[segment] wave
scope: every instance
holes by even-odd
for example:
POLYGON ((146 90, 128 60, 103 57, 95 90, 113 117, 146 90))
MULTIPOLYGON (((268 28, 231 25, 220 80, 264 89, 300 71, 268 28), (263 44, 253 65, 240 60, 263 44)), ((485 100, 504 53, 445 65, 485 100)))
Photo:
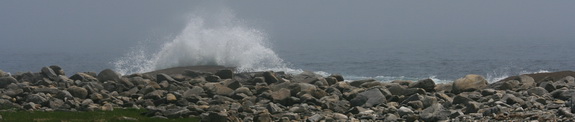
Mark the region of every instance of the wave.
POLYGON ((222 10, 214 14, 198 14, 192 15, 183 31, 172 40, 164 43, 158 52, 150 55, 145 51, 145 47, 136 48, 121 58, 112 63, 118 72, 124 74, 147 72, 160 69, 183 66, 216 65, 232 67, 236 67, 239 72, 251 71, 274 70, 298 72, 298 70, 287 68, 287 64, 268 46, 266 39, 265 33, 252 27, 247 26, 240 20, 229 10, 222 10))

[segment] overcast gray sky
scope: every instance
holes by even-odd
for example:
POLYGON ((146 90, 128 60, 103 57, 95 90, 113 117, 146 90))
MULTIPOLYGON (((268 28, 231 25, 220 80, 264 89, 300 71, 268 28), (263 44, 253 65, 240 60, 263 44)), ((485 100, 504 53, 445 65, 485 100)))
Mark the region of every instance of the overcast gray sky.
POLYGON ((6 0, 0 2, 0 51, 9 53, 18 51, 33 52, 53 51, 58 52, 124 52, 139 41, 148 40, 161 40, 179 32, 187 22, 186 17, 199 7, 211 7, 211 5, 228 8, 234 11, 238 18, 245 20, 250 24, 263 30, 267 33, 271 41, 278 44, 297 45, 295 42, 364 41, 408 41, 425 42, 437 40, 456 40, 460 41, 490 39, 539 39, 555 41, 574 41, 575 37, 575 0, 556 0, 550 1, 530 0, 448 1, 406 1, 402 0, 384 1, 349 1, 345 0, 303 1, 230 1, 213 2, 208 4, 196 1, 149 1, 135 0, 108 1, 68 0, 43 1, 39 0, 6 0))

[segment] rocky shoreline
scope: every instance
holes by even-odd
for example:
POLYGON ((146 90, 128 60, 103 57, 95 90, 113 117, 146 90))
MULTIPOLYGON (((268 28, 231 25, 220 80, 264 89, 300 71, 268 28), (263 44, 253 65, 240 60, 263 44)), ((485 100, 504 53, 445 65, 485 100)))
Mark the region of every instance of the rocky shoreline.
POLYGON ((470 121, 475 120, 484 121, 501 120, 524 121, 573 121, 575 109, 574 97, 575 93, 575 72, 569 71, 512 76, 504 80, 489 84, 482 76, 470 74, 447 84, 437 84, 433 80, 381 82, 371 79, 352 81, 345 81, 341 75, 333 75, 325 77, 309 72, 294 75, 281 72, 261 72, 235 73, 233 68, 219 67, 196 67, 168 69, 147 73, 121 76, 112 70, 107 69, 98 73, 92 72, 77 73, 67 77, 63 69, 58 66, 41 67, 40 72, 31 72, 10 74, 0 71, 0 109, 4 111, 17 110, 44 111, 112 111, 116 109, 129 108, 148 109, 143 115, 158 118, 171 118, 198 117, 205 121, 330 121, 470 121))

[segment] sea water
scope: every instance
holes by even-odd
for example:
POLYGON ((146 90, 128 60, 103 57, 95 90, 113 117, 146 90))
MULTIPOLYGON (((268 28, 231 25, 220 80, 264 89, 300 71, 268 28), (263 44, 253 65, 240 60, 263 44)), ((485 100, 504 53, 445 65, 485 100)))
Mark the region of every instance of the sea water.
POLYGON ((151 45, 143 41, 134 45, 125 45, 132 49, 127 52, 81 53, 65 52, 67 53, 37 52, 30 53, 14 51, 0 54, 0 69, 13 73, 30 71, 39 72, 41 67, 52 65, 59 65, 70 75, 74 73, 87 71, 96 72, 109 68, 123 74, 145 72, 172 67, 200 65, 219 65, 237 67, 238 72, 261 71, 282 71, 295 74, 308 70, 322 75, 341 74, 348 80, 373 79, 382 81, 405 80, 417 80, 430 78, 437 82, 449 82, 469 74, 477 74, 485 76, 491 83, 511 75, 568 70, 575 70, 575 47, 575 40, 565 40, 549 38, 525 38, 521 37, 489 38, 440 38, 418 39, 378 39, 364 40, 360 38, 356 40, 306 40, 276 41, 264 31, 248 24, 229 10, 225 10, 212 14, 192 14, 183 30, 168 40, 157 40, 162 41, 161 45, 151 45))

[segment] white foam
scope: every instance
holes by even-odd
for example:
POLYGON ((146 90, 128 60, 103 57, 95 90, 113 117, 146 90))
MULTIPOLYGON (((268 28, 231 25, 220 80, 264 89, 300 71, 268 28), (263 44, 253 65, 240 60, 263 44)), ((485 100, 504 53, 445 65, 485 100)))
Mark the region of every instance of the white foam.
POLYGON ((288 68, 282 59, 278 57, 276 53, 267 46, 265 33, 257 29, 247 26, 240 20, 229 10, 224 10, 211 14, 202 14, 192 15, 184 30, 173 40, 165 43, 161 48, 159 52, 148 55, 142 48, 136 49, 113 63, 117 72, 124 74, 128 74, 182 66, 211 65, 217 65, 235 67, 241 72, 248 71, 263 71, 267 70, 284 71, 289 71, 294 70, 288 68))

